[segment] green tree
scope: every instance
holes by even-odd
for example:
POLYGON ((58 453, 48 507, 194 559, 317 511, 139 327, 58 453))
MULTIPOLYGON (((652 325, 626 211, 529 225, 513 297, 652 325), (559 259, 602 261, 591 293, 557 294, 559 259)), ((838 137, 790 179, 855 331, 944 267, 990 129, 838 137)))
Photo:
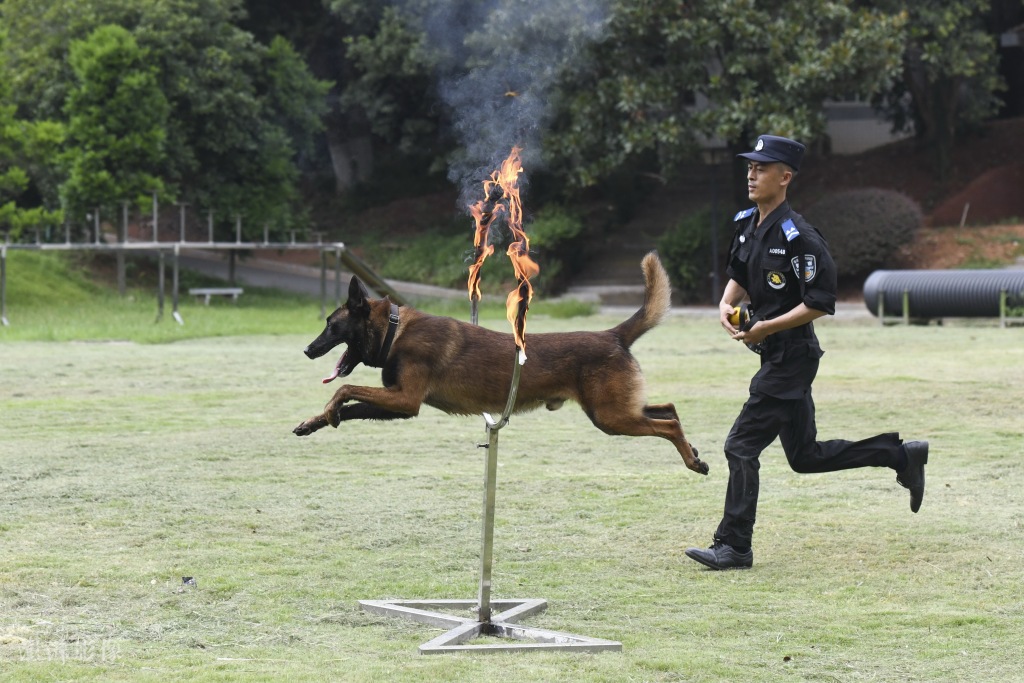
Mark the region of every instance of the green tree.
POLYGON ((846 0, 707 0, 698 4, 655 0, 641 3, 616 0, 608 33, 592 49, 592 58, 567 75, 565 104, 552 145, 579 185, 592 184, 630 157, 654 152, 660 169, 668 169, 692 150, 694 139, 717 140, 734 149, 746 146, 757 133, 768 132, 812 141, 824 131, 823 100, 855 93, 866 97, 886 89, 898 75, 905 16, 855 8, 846 0))
POLYGON ((65 107, 69 147, 63 157, 67 178, 62 189, 64 205, 71 215, 79 215, 94 207, 109 207, 125 199, 135 200, 153 191, 163 191, 163 185, 158 173, 166 163, 165 142, 169 106, 158 84, 156 69, 149 65, 148 51, 140 48, 131 34, 124 28, 110 25, 98 28, 85 40, 71 44, 69 60, 77 81, 67 98, 65 107))
POLYGON ((341 59, 337 63, 338 72, 336 107, 328 121, 332 156, 340 188, 350 187, 355 182, 367 180, 375 166, 381 149, 394 150, 420 170, 436 171, 450 146, 442 128, 443 117, 436 87, 441 56, 437 47, 430 47, 427 32, 422 20, 433 8, 449 5, 455 7, 465 4, 465 0, 447 3, 443 0, 330 0, 328 7, 338 24, 341 59))
POLYGON ((74 40, 83 40, 98 27, 114 23, 129 31, 156 71, 159 88, 170 107, 166 127, 166 162, 156 175, 162 176, 169 196, 215 212, 227 225, 237 213, 247 217, 246 225, 280 224, 293 220, 295 209, 296 153, 319 128, 327 84, 312 78, 294 51, 279 43, 265 46, 238 25, 243 19, 242 0, 3 0, 0 13, 13 38, 5 48, 9 57, 13 99, 28 117, 62 119, 66 100, 76 80, 68 58, 68 47, 74 40))
MULTIPOLYGON (((0 231, 16 239, 26 227, 39 227, 60 222, 62 213, 54 206, 47 207, 43 202, 41 188, 50 176, 47 160, 53 158, 63 139, 63 128, 58 124, 46 121, 27 121, 17 115, 17 106, 10 104, 9 72, 3 65, 3 53, 0 49, 0 231)), ((7 37, 0 30, 0 46, 7 37)))
POLYGON ((688 111, 693 104, 696 88, 704 78, 707 49, 695 33, 695 10, 691 4, 664 0, 641 2, 614 1, 607 31, 582 53, 587 57, 571 64, 560 81, 554 127, 544 142, 553 168, 579 186, 594 185, 633 159, 645 154, 655 154, 659 168, 669 167, 692 147, 697 134, 688 111))
POLYGON ((998 72, 998 56, 996 37, 987 32, 983 21, 990 7, 990 0, 920 0, 911 4, 894 0, 868 0, 871 6, 890 11, 903 6, 909 14, 903 52, 902 78, 874 100, 887 112, 896 130, 914 130, 934 152, 934 168, 939 179, 945 178, 950 170, 953 150, 958 133, 976 126, 996 113, 1000 104, 997 93, 1006 87, 998 72))
POLYGON ((149 6, 139 15, 133 31, 140 45, 148 48, 160 68, 161 88, 172 107, 168 126, 169 182, 179 189, 179 197, 190 204, 215 210, 225 228, 237 214, 246 217, 245 225, 283 225, 291 222, 295 209, 297 171, 296 154, 319 128, 327 85, 312 78, 294 51, 280 40, 267 47, 237 25, 242 17, 241 0, 148 0, 149 6))

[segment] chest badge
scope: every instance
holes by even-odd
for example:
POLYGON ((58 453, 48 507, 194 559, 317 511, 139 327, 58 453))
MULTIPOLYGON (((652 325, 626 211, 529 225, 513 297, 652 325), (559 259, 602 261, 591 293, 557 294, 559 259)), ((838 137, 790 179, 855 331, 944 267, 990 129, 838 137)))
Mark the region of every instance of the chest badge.
POLYGON ((776 290, 780 290, 784 288, 786 284, 786 278, 783 272, 773 270, 767 273, 766 280, 769 287, 776 290))

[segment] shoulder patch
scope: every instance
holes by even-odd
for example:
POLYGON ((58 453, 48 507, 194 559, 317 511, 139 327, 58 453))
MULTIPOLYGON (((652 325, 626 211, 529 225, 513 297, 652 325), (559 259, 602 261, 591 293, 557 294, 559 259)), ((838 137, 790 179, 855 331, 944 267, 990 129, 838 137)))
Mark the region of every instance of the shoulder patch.
POLYGON ((786 238, 790 242, 800 236, 800 233, 792 219, 787 219, 781 223, 782 230, 786 238))
POLYGON ((734 216, 733 221, 738 221, 749 217, 756 211, 757 207, 756 206, 740 211, 734 216))

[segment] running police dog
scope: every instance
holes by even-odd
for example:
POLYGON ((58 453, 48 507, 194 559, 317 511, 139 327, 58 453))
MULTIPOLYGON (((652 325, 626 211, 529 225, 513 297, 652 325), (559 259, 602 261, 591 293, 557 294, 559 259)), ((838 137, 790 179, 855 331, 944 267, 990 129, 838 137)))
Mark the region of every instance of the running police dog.
MULTIPOLYGON (((317 359, 343 343, 348 346, 325 383, 349 375, 359 363, 382 368, 383 387, 342 385, 320 413, 292 430, 301 437, 328 426, 355 419, 388 420, 416 417, 424 403, 449 414, 466 415, 485 413, 500 414, 506 406, 515 360, 515 343, 512 333, 501 333, 446 317, 434 316, 406 307, 400 309, 386 298, 373 300, 357 277, 351 279, 347 303, 328 316, 325 330, 303 351, 311 359, 317 359)), ((628 349, 639 337, 660 323, 670 308, 670 281, 655 252, 648 253, 641 262, 646 284, 644 304, 634 315, 614 328, 600 332, 537 333, 526 336, 528 361, 523 366, 513 413, 544 407, 555 411, 567 400, 578 402, 594 425, 609 435, 658 436, 671 441, 690 470, 706 475, 709 469, 686 439, 673 404, 646 405, 642 370, 628 349)))

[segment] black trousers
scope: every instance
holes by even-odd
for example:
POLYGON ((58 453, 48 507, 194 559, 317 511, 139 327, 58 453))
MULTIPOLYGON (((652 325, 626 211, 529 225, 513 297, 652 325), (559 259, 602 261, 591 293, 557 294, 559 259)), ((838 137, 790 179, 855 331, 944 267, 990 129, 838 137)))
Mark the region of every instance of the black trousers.
POLYGON ((801 398, 783 399, 753 391, 730 430, 724 448, 730 471, 723 518, 715 535, 716 540, 735 546, 750 546, 755 521, 759 487, 759 456, 778 436, 792 470, 800 473, 817 473, 872 466, 896 468, 901 441, 897 433, 886 433, 859 441, 838 440, 816 441, 815 408, 809 387, 801 398))

